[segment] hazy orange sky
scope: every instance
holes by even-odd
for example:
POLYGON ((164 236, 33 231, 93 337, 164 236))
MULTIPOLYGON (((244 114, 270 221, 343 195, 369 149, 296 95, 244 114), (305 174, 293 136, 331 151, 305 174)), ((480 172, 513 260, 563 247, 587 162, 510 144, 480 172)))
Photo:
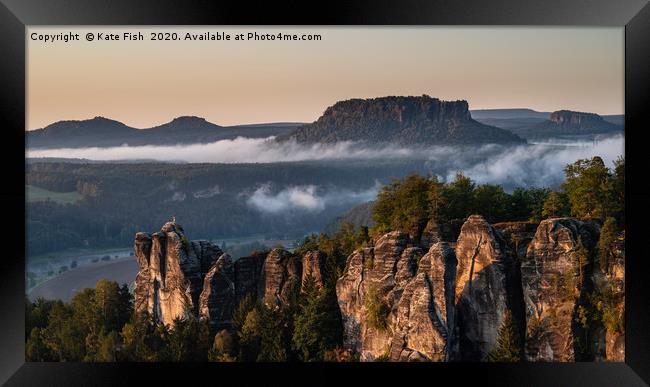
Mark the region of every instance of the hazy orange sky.
POLYGON ((622 114, 624 110, 624 28, 432 27, 236 27, 92 27, 29 27, 27 33, 27 129, 36 129, 56 121, 104 116, 141 128, 160 124, 182 115, 196 115, 221 125, 287 121, 313 122, 327 107, 342 99, 375 97, 389 95, 428 95, 446 100, 466 99, 472 109, 526 107, 541 111, 567 109, 608 114, 622 114), (322 41, 148 41, 152 31, 185 33, 224 32, 231 34, 254 32, 263 33, 322 34, 322 41), (85 41, 87 32, 119 33, 143 32, 145 41, 85 41), (56 34, 62 32, 80 33, 81 41, 46 43, 29 39, 32 33, 56 34))

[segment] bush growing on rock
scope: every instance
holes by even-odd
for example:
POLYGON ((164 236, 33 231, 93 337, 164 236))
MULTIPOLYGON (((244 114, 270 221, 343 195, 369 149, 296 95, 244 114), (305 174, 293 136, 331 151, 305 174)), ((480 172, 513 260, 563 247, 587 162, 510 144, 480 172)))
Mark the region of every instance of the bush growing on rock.
POLYGON ((608 217, 605 221, 601 229, 598 244, 598 255, 599 265, 601 272, 606 273, 608 270, 608 265, 612 253, 612 249, 617 238, 616 220, 612 217, 608 217))
POLYGON ((387 327, 387 317, 389 312, 388 308, 382 299, 376 288, 372 287, 368 291, 365 305, 366 309, 366 317, 371 327, 380 330, 385 330, 387 327))
POLYGON ((231 362, 236 361, 235 352, 235 340, 231 332, 225 329, 220 331, 215 335, 214 339, 213 344, 208 354, 208 360, 215 362, 231 362))

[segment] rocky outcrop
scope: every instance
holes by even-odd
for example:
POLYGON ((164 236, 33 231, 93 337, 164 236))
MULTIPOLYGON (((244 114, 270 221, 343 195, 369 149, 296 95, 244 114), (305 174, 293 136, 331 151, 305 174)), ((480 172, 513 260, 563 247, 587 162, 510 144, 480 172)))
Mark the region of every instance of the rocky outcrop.
MULTIPOLYGON (((595 221, 570 218, 546 219, 538 225, 526 222, 513 222, 491 225, 481 216, 471 215, 456 234, 454 227, 429 223, 418 244, 406 233, 395 231, 378 237, 349 256, 343 273, 336 283, 336 293, 342 319, 345 350, 358 354, 362 361, 385 359, 395 361, 484 361, 495 348, 506 311, 510 311, 522 342, 516 343, 527 361, 566 361, 593 360, 624 361, 624 327, 610 317, 613 312, 622 316, 624 309, 624 233, 620 234, 607 262, 599 266, 594 260, 600 227, 595 221), (588 322, 581 308, 591 310, 588 322), (599 299, 606 301, 608 318, 599 299), (454 235, 458 235, 456 241, 447 241, 454 235)), ((140 270, 136 277, 135 304, 137 310, 148 312, 165 325, 189 313, 207 319, 218 329, 230 328, 234 309, 244 296, 253 294, 269 308, 283 309, 294 301, 309 272, 318 286, 324 286, 326 254, 315 249, 299 257, 281 248, 241 258, 234 262, 216 246, 206 241, 189 241, 179 225, 169 221, 158 233, 137 233, 134 248, 140 270)))
POLYGON ((443 361, 446 357, 448 307, 445 286, 445 267, 456 266, 453 251, 444 243, 435 244, 426 255, 420 247, 408 247, 408 236, 400 232, 391 232, 379 238, 374 246, 357 250, 348 259, 343 276, 338 280, 336 289, 343 320, 345 345, 350 350, 359 353, 361 360, 368 361, 385 356, 394 361, 414 361, 418 360, 443 361))
POLYGON ((152 234, 140 233, 136 234, 134 250, 140 270, 136 277, 135 304, 137 310, 146 311, 152 314, 156 320, 166 324, 171 324, 174 318, 182 317, 189 313, 198 314, 199 299, 203 286, 204 279, 209 269, 222 253, 219 248, 205 241, 195 241, 191 242, 185 237, 182 227, 173 222, 167 222, 160 231, 152 234))
POLYGON ((485 360, 487 355, 495 348, 499 329, 502 325, 506 310, 511 310, 515 315, 519 308, 517 304, 517 283, 516 268, 512 252, 499 232, 498 232, 480 216, 471 215, 462 227, 455 251, 458 262, 455 287, 456 329, 458 341, 458 351, 453 357, 465 360, 485 360))
MULTIPOLYGON (((162 227, 161 231, 151 234, 141 232, 136 234, 134 246, 135 256, 140 269, 136 276, 135 297, 135 309, 153 314, 155 320, 170 326, 175 318, 192 315, 208 319, 212 325, 220 329, 228 327, 231 323, 233 311, 242 298, 250 294, 255 295, 271 308, 282 308, 289 303, 293 289, 298 290, 303 273, 301 259, 282 249, 274 249, 267 253, 258 253, 248 257, 243 257, 234 262, 215 245, 206 241, 189 241, 180 225, 170 221, 162 227)), ((302 258, 318 277, 322 284, 324 258, 321 252, 315 251, 307 254, 302 258)))
MULTIPOLYGON (((624 325, 625 302, 625 232, 620 232, 614 247, 612 250, 612 255, 605 268, 604 273, 600 273, 605 281, 597 283, 609 287, 612 297, 610 306, 612 317, 619 317, 621 323, 624 325)), ((614 330, 612 326, 606 326, 605 339, 605 359, 608 361, 621 362, 625 362, 625 339, 624 326, 618 327, 614 330)))
POLYGON ((264 302, 266 306, 273 309, 283 307, 289 303, 291 294, 295 287, 300 285, 302 273, 301 261, 287 251, 282 249, 273 249, 265 258, 258 287, 258 294, 260 299, 264 302))
MULTIPOLYGON (((344 274, 337 282, 336 289, 344 327, 345 346, 350 349, 360 354, 361 360, 373 360, 391 353, 391 346, 395 323, 394 304, 388 300, 396 298, 394 292, 396 285, 397 264, 406 248, 407 242, 407 235, 399 232, 393 232, 385 235, 376 242, 376 246, 357 250, 348 259, 344 274), (377 315, 370 318, 368 311, 369 307, 377 311, 377 315)), ((408 273, 401 273, 403 278, 408 273)), ((401 269, 405 269, 402 261, 401 269)))
POLYGON ((237 299, 235 291, 234 272, 235 267, 229 254, 222 254, 218 260, 210 267, 205 276, 199 302, 199 317, 206 318, 219 329, 224 328, 230 325, 234 309, 237 303, 237 299))
POLYGON ((586 287, 584 283, 580 283, 580 277, 587 275, 579 273, 577 254, 578 240, 581 240, 586 249, 591 251, 597 242, 599 230, 595 222, 585 222, 571 218, 544 219, 540 224, 521 264, 521 272, 523 292, 526 308, 526 356, 529 361, 559 361, 566 362, 576 360, 575 343, 576 327, 574 323, 577 303, 586 287))
MULTIPOLYGON (((480 216, 470 216, 462 226, 456 243, 441 241, 439 235, 429 240, 433 242, 428 251, 420 258, 423 251, 420 247, 409 247, 407 235, 397 232, 388 233, 377 240, 374 247, 360 249, 350 256, 343 275, 336 285, 344 323, 344 335, 348 349, 359 353, 362 360, 372 360, 387 354, 390 360, 483 360, 496 344, 498 334, 506 309, 522 314, 520 278, 517 274, 518 267, 504 238, 480 216), (378 329, 367 314, 371 303, 382 301, 386 312, 384 329, 378 329)), ((518 328, 524 329, 520 319, 518 328)))
POLYGON ((457 350, 457 341, 455 335, 455 307, 454 296, 456 279, 457 259, 454 249, 446 242, 438 242, 431 246, 428 252, 420 259, 418 267, 418 276, 424 275, 424 279, 428 278, 430 283, 433 300, 436 300, 434 311, 438 320, 444 329, 445 344, 444 359, 448 361, 457 350))
POLYGON ((512 251, 515 252, 517 257, 521 257, 525 256, 529 244, 532 240, 536 232, 539 223, 519 221, 521 222, 502 222, 493 224, 493 227, 501 234, 512 251))
POLYGON ((352 99, 338 102, 327 108, 321 117, 313 123, 302 126, 287 134, 277 137, 281 141, 291 139, 301 143, 330 143, 344 141, 352 141, 409 145, 454 144, 499 143, 521 143, 525 141, 508 131, 479 123, 471 118, 467 101, 444 101, 425 95, 419 96, 392 96, 368 99, 352 99))
POLYGON ((565 110, 561 110, 552 112, 549 119, 550 121, 559 125, 570 126, 579 125, 583 125, 587 123, 605 121, 599 115, 592 113, 588 113, 565 110))
POLYGON ((430 219, 422 231, 419 241, 420 248, 429 249, 434 244, 440 242, 447 242, 455 245, 460 232, 461 227, 463 223, 462 220, 454 220, 447 222, 442 222, 434 219, 430 219))
POLYGON ((322 287, 327 274, 325 268, 325 261, 326 255, 320 251, 314 251, 312 250, 305 253, 302 259, 302 267, 301 290, 308 276, 311 275, 315 281, 317 287, 322 287))
POLYGON ((239 258, 235 263, 234 281, 235 283, 235 292, 237 303, 246 296, 250 294, 257 296, 258 291, 257 290, 260 282, 262 270, 266 257, 266 253, 255 253, 254 255, 239 258))

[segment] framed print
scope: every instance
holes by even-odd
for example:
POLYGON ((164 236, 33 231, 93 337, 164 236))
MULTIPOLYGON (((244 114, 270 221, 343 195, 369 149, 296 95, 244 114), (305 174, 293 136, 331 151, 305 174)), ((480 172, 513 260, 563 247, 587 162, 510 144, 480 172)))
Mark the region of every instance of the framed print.
POLYGON ((644 239, 648 200, 643 135, 647 121, 650 6, 643 2, 440 2, 292 4, 261 4, 145 2, 3 1, 0 35, 3 49, 3 128, 7 140, 3 197, 9 212, 3 281, 2 378, 9 385, 120 384, 138 375, 164 384, 172 374, 211 381, 266 384, 345 383, 356 373, 369 381, 402 383, 414 376, 503 385, 644 386, 650 378, 644 239))

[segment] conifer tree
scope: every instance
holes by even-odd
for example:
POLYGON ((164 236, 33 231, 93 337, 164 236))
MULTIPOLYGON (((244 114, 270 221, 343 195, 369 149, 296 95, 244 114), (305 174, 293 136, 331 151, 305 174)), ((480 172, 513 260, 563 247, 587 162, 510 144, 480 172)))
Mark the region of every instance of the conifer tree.
POLYGON ((585 246, 583 242, 581 237, 578 237, 578 240, 576 248, 574 252, 573 259, 574 272, 578 279, 578 284, 581 288, 583 286, 585 278, 585 268, 587 265, 589 258, 589 252, 585 246))
POLYGON ((601 229, 600 235, 598 243, 598 256, 600 269, 604 273, 606 272, 608 266, 612 248, 616 240, 616 220, 612 217, 608 217, 604 223, 601 229))
POLYGON ((499 330, 496 347, 488 354, 487 360, 491 362, 518 362, 522 360, 521 345, 520 339, 514 319, 510 310, 506 310, 504 319, 499 330))

